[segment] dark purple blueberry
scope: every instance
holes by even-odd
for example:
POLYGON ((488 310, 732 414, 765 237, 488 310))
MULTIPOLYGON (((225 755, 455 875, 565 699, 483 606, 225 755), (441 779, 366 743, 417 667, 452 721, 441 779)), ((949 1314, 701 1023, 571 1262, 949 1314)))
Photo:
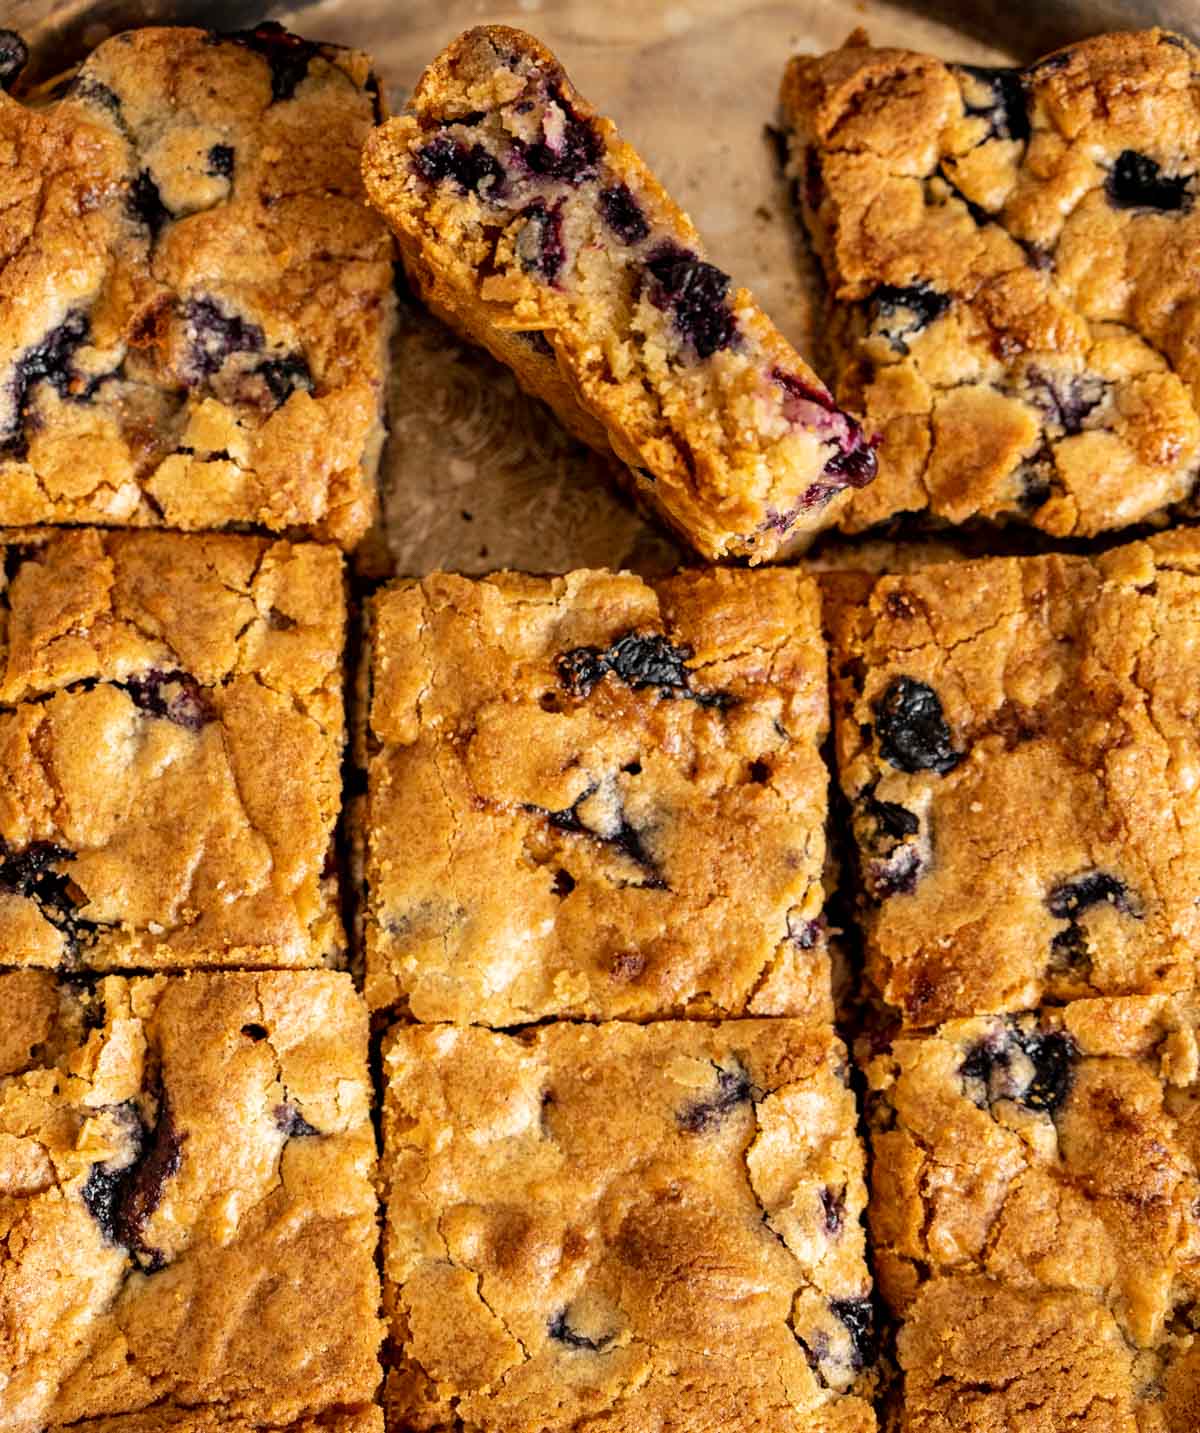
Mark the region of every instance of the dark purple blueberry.
POLYGON ((1165 212, 1177 212, 1190 209, 1192 201, 1190 185, 1195 175, 1172 176, 1164 175, 1159 164, 1148 156, 1126 149, 1119 155, 1108 176, 1105 188, 1110 203, 1117 208, 1149 208, 1165 212))
POLYGON ((1106 872, 1094 871, 1057 885, 1047 898, 1047 906, 1053 916, 1059 919, 1075 920, 1081 912, 1094 905, 1104 902, 1111 904, 1121 913, 1135 915, 1128 888, 1120 879, 1106 872))
POLYGON ((670 311, 675 329, 702 359, 730 346, 737 337, 736 319, 726 303, 731 281, 723 271, 672 243, 661 245, 646 261, 646 269, 652 279, 649 291, 650 300, 657 308, 670 311))
POLYGON ((836 1189, 828 1185, 820 1190, 819 1196, 824 1216, 824 1224, 826 1232, 830 1237, 836 1237, 843 1229, 846 1210, 846 1189, 844 1185, 836 1189))
POLYGON ((907 676, 893 679, 875 705, 876 725, 881 756, 897 769, 910 773, 928 769, 944 776, 961 762, 964 754, 953 750, 950 730, 944 718, 940 699, 930 686, 907 676))
POLYGON ((9 447, 23 448, 22 429, 34 389, 39 382, 49 382, 61 399, 69 398, 77 381, 72 369, 72 360, 77 350, 88 342, 90 335, 90 323, 87 315, 79 311, 71 311, 60 325, 49 331, 39 343, 26 350, 15 362, 6 387, 7 422, 2 435, 9 447))
POLYGON ((592 1339, 576 1332, 569 1324, 567 1309, 562 1309, 547 1324, 548 1333, 551 1338, 572 1348, 593 1351, 601 1351, 612 1342, 613 1335, 606 1335, 598 1339, 592 1339))
POLYGON ((182 1146, 187 1137, 176 1129, 167 1097, 161 1097, 155 1130, 148 1132, 134 1105, 124 1106, 135 1148, 134 1160, 121 1169, 111 1170, 104 1164, 94 1165, 80 1195, 110 1243, 124 1246, 145 1273, 154 1273, 166 1264, 160 1252, 145 1243, 145 1226, 162 1200, 168 1180, 178 1173, 182 1160, 182 1146))
POLYGON ((184 310, 189 349, 188 369, 197 380, 217 373, 230 356, 236 353, 257 353, 264 347, 265 337, 262 329, 234 314, 226 313, 212 298, 189 299, 184 310))
POLYGON ((145 673, 128 678, 123 684, 135 706, 152 716, 168 720, 190 731, 196 731, 217 718, 210 697, 193 677, 177 670, 166 671, 151 669, 145 673))
POLYGON ((976 1045, 964 1058, 959 1070, 962 1079, 982 1082, 983 1090, 981 1107, 1001 1099, 1012 1099, 1037 1112, 1054 1114, 1070 1094, 1076 1048, 1069 1034, 1057 1031, 1046 1033, 1007 1020, 1003 1030, 976 1045), (1032 1074, 1029 1078, 1023 1066, 1014 1067, 1014 1056, 1018 1052, 1026 1057, 1032 1067, 1032 1074))
POLYGON ((262 56, 267 62, 271 77, 272 100, 276 102, 291 99, 296 89, 307 75, 311 60, 321 53, 321 46, 294 35, 277 22, 264 21, 251 30, 233 32, 219 37, 241 45, 262 56))
POLYGON ((879 800, 874 795, 876 783, 872 783, 869 787, 865 788, 858 799, 858 803, 864 815, 873 823, 875 840, 883 843, 900 841, 919 833, 920 821, 916 814, 897 803, 879 800))
POLYGON ((852 1366, 857 1373, 874 1363, 876 1355, 875 1320, 873 1302, 868 1298, 831 1299, 829 1308, 848 1330, 852 1345, 852 1366))
POLYGON ((783 388, 789 399, 812 404, 829 413, 837 412, 836 405, 831 395, 823 389, 817 388, 806 382, 798 376, 780 368, 774 368, 771 374, 772 380, 783 388))
POLYGON ((847 486, 858 489, 873 483, 878 471, 878 460, 875 450, 878 440, 865 438, 859 425, 852 420, 846 419, 848 431, 841 450, 829 459, 823 471, 825 475, 836 483, 836 490, 847 486))
POLYGON ((133 218, 147 227, 153 240, 157 238, 161 231, 174 217, 164 204, 157 186, 148 170, 142 170, 130 186, 127 202, 128 209, 133 218))
POLYGON ((650 226, 628 186, 622 182, 611 187, 601 190, 599 196, 599 206, 604 221, 620 241, 628 245, 638 244, 650 234, 650 226))
POLYGON ((209 176, 231 178, 234 172, 235 154, 233 147, 229 145, 219 143, 210 147, 207 156, 207 171, 209 176))
POLYGON ((823 915, 811 920, 798 920, 789 915, 787 922, 788 937, 797 948, 804 950, 813 949, 822 938, 826 928, 826 921, 823 915))
POLYGON ((162 1254, 145 1243, 145 1226, 161 1202, 167 1182, 177 1174, 182 1162, 182 1148, 187 1136, 176 1129, 169 1100, 165 1095, 161 1099, 156 1125, 140 1157, 128 1170, 129 1178, 122 1190, 115 1211, 116 1242, 124 1245, 145 1272, 155 1272, 165 1266, 162 1254))
POLYGON ((121 104, 116 92, 106 85, 87 74, 81 74, 70 84, 67 94, 74 100, 95 105, 105 110, 119 120, 121 115, 121 104))
POLYGON ((281 1103, 274 1108, 273 1115, 276 1126, 287 1138, 319 1136, 321 1132, 305 1119, 291 1103, 281 1103))
POLYGON ((567 834, 584 836, 615 849, 643 869, 645 877, 640 884, 646 889, 667 889, 665 881, 659 872, 656 863, 645 848, 642 835, 622 814, 617 830, 608 833, 595 830, 586 824, 580 814, 580 807, 599 789, 594 785, 583 792, 572 806, 563 810, 553 811, 531 805, 524 808, 545 817, 553 829, 567 834))
POLYGON ((1049 965, 1051 973, 1060 974, 1085 970, 1090 967, 1091 957, 1086 934, 1081 926, 1073 922, 1065 929, 1056 934, 1051 941, 1051 955, 1049 965))
POLYGON ((1014 475, 1019 485, 1016 502, 1023 511, 1032 511, 1047 501, 1053 492, 1057 478, 1057 471, 1051 450, 1044 446, 1038 453, 1018 466, 1014 475))
POLYGON ((898 894, 911 895, 924 871, 924 859, 919 848, 913 844, 903 844, 897 846, 888 856, 868 861, 865 866, 865 880, 871 896, 878 902, 898 894))
POLYGON ((503 189, 504 171, 499 161, 481 144, 477 143, 469 148, 449 135, 442 134, 416 152, 414 162, 417 171, 428 183, 435 184, 447 179, 452 181, 464 192, 482 194, 484 198, 499 196, 503 189))
POLYGON ((1070 436, 1082 431, 1084 420, 1105 398, 1109 386, 1097 376, 1050 372, 1039 367, 1030 367, 1025 374, 1032 399, 1045 413, 1051 424, 1070 436))
POLYGON ((716 1066, 717 1088, 713 1094, 689 1104, 676 1117, 681 1130, 691 1134, 707 1133, 720 1125, 728 1114, 738 1106, 754 1100, 754 1090, 748 1075, 741 1069, 729 1070, 716 1066))
POLYGON ((906 355, 909 351, 907 338, 927 327, 950 308, 951 297, 922 282, 907 286, 879 285, 866 300, 871 331, 882 335, 895 351, 906 355))
POLYGON ((296 390, 313 392, 314 384, 310 370, 304 358, 299 355, 290 355, 282 358, 265 360, 253 371, 262 379, 276 406, 282 406, 296 390))
POLYGON ((513 146, 531 173, 542 177, 564 181, 576 185, 595 176, 603 151, 603 145, 598 133, 590 122, 576 116, 559 90, 551 86, 550 98, 563 113, 564 118, 561 136, 553 146, 542 139, 531 144, 516 141, 513 146))
POLYGON ((549 284, 555 283, 567 259, 561 204, 549 207, 537 200, 524 211, 526 222, 516 242, 517 252, 526 271, 534 273, 549 284))
POLYGON ((691 686, 691 673, 686 665, 691 649, 673 645, 665 635, 628 633, 606 650, 593 647, 575 648, 561 655, 557 663, 558 679, 571 696, 586 699, 607 673, 611 674, 635 690, 655 689, 665 698, 686 698, 704 706, 727 707, 734 700, 724 692, 695 692, 691 686))
POLYGON ((80 945, 89 941, 97 929, 97 924, 76 915, 78 902, 70 875, 54 869, 57 865, 75 860, 76 853, 49 842, 37 841, 15 852, 0 837, 0 890, 34 901, 42 917, 64 935, 66 959, 71 960, 77 955, 80 945))
POLYGON ((8 91, 28 61, 28 49, 21 36, 15 31, 8 29, 0 29, 0 89, 8 91))
POLYGON ((1031 137, 1024 82, 1020 71, 1009 68, 984 68, 964 65, 957 67, 989 90, 988 100, 981 104, 971 104, 964 95, 964 107, 967 114, 986 118, 989 124, 987 139, 1026 141, 1031 137))

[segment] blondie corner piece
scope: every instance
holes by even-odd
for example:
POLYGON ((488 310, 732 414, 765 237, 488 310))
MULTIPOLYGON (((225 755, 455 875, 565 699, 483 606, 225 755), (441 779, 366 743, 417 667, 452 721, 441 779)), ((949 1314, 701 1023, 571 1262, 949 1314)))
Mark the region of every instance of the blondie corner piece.
POLYGON ((951 1022, 927 1037, 900 1038, 867 1064, 873 1171, 870 1217, 873 1255, 881 1292, 901 1319, 899 1357, 904 1376, 902 1430, 1021 1428, 1023 1412, 1037 1405, 1046 1430, 1096 1428, 1192 1433, 1200 1403, 1200 1195, 1199 1008, 1191 995, 1082 1000, 1061 1008, 951 1022), (1095 1403, 1106 1415, 1093 1423, 1083 1412, 1095 1403))
POLYGON ((1200 925, 1200 729, 1195 664, 1200 635, 1200 532, 1180 530, 1095 557, 1055 556, 956 563, 876 580, 828 577, 838 763, 860 857, 861 903, 868 973, 886 1004, 910 1026, 928 1026, 956 1016, 1023 1009, 1089 995, 1146 994, 1193 985, 1200 925))
POLYGON ((0 1325, 0 1390, 7 1433, 33 1433, 127 1413, 140 1415, 133 1428, 339 1427, 316 1416, 331 1408, 350 1410, 370 1402, 380 1380, 374 1136, 370 1115, 366 1011, 348 975, 329 972, 224 973, 66 981, 42 970, 0 973, 0 1325))
POLYGON ((979 521, 1028 524, 1056 537, 1088 536, 1162 518, 1176 506, 1194 507, 1200 460, 1200 110, 1200 50, 1178 35, 1155 30, 1096 37, 1053 54, 1024 70, 975 68, 899 50, 869 48, 858 33, 837 53, 793 59, 782 87, 795 197, 823 262, 833 302, 832 341, 839 362, 838 396, 883 435, 878 480, 842 514, 843 525, 855 531, 903 514, 949 525, 979 521))
POLYGON ((363 155, 367 192, 397 234, 411 276, 431 308, 510 365, 523 385, 552 405, 568 427, 601 451, 616 450, 635 492, 706 556, 769 560, 804 544, 842 508, 850 489, 870 482, 876 470, 875 449, 744 290, 704 258, 698 234, 637 155, 573 88, 556 59, 535 39, 516 30, 491 25, 462 34, 424 73, 406 113, 374 132, 363 155))
POLYGON ((583 571, 552 580, 505 573, 478 582, 446 574, 389 589, 373 600, 366 868, 366 990, 369 1005, 401 1007, 418 1020, 476 1021, 503 1027, 551 1016, 794 1014, 831 1018, 831 965, 825 916, 827 773, 818 747, 829 721, 816 584, 785 569, 734 572, 712 569, 648 583, 628 574, 583 571))
POLYGON ((391 236, 363 198, 358 152, 379 114, 378 88, 365 55, 310 42, 270 24, 229 37, 196 29, 146 28, 108 39, 85 61, 61 99, 32 110, 0 94, 0 130, 5 160, 0 179, 0 524, 77 523, 205 529, 251 525, 275 531, 297 530, 351 547, 373 520, 394 295, 391 236))
POLYGON ((345 957, 333 844, 340 807, 340 763, 344 739, 342 680, 345 615, 343 560, 335 548, 244 537, 45 529, 0 540, 6 578, 0 578, 0 965, 58 966, 66 970, 231 965, 313 966, 340 962, 345 957))
POLYGON ((481 1433, 564 1433, 587 1426, 628 1433, 648 1429, 866 1433, 873 1429, 874 1323, 860 1218, 865 1196, 855 1100, 847 1085, 844 1050, 827 1028, 785 1020, 708 1023, 549 1025, 517 1035, 448 1026, 398 1028, 384 1046, 385 1307, 391 1320, 391 1364, 384 1390, 390 1428, 470 1428, 481 1433))

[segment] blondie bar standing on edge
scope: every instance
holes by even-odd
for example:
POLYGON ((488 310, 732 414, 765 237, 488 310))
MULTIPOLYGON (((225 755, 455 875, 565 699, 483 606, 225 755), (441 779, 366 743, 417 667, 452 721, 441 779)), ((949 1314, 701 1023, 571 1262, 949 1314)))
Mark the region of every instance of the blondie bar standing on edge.
POLYGON ((396 1028, 385 1040, 383 1059, 384 1300, 391 1327, 384 1401, 391 1429, 468 1427, 482 1433, 566 1433, 586 1426, 631 1433, 653 1428, 740 1433, 872 1433, 874 1326, 861 1216, 865 1197, 855 1101, 845 1082, 845 1052, 828 1028, 778 1021, 553 1024, 515 1034, 446 1026, 396 1028))
POLYGON ((873 1257, 881 1291, 901 1321, 897 1352, 903 1373, 901 1433, 1024 1428, 1027 1409, 1039 1408, 1039 1429, 1136 1429, 1140 1433, 1195 1433, 1200 1405, 1200 1010, 1190 995, 1081 1000, 1060 1008, 951 1022, 929 1036, 901 1038, 867 1062, 873 1173, 870 1212, 873 1257), (1095 1423, 1084 1415, 1093 1405, 1105 1412, 1095 1423))
POLYGON ((348 975, 329 972, 229 973, 65 981, 43 970, 0 973, 0 1327, 0 1419, 7 1433, 92 1427, 88 1421, 140 1413, 129 1429, 222 1428, 371 1429, 370 1405, 380 1381, 374 1131, 370 1119, 366 1011, 348 975), (352 1414, 358 1419, 321 1418, 325 1409, 352 1414))
POLYGON ((1195 502, 1200 453, 1200 50, 1179 36, 1155 30, 1097 37, 1050 55, 1024 71, 978 69, 904 51, 870 49, 857 35, 837 53, 792 60, 782 89, 796 199, 824 266, 833 305, 831 329, 839 366, 838 396, 883 434, 878 480, 839 515, 854 532, 894 517, 916 516, 938 523, 1023 523, 1059 538, 1117 530, 1195 502))
POLYGON ((110 38, 90 55, 61 100, 31 110, 0 94, 0 136, 6 161, 0 174, 0 524, 77 523, 205 529, 250 525, 354 544, 372 522, 394 299, 391 236, 363 199, 358 152, 378 115, 378 88, 365 56, 266 26, 225 38, 198 29, 146 28, 110 38))
POLYGON ((1200 928, 1200 687, 1195 676, 1200 638, 1200 532, 1180 530, 1092 557, 1059 556, 962 562, 879 579, 828 576, 837 760, 860 857, 866 973, 891 1011, 910 1027, 930 1026, 952 1017, 1015 1010, 1089 995, 1146 994, 1193 985, 1200 928))
POLYGON ((492 25, 461 35, 424 73, 406 113, 374 132, 363 155, 367 192, 395 230, 411 276, 430 308, 511 366, 524 386, 550 403, 579 437, 629 464, 633 489, 706 556, 769 560, 805 544, 843 505, 850 489, 870 482, 877 468, 873 447, 744 290, 704 259, 698 234, 637 155, 575 91, 555 58, 531 36, 492 25))
POLYGON ((365 808, 367 1001, 373 1008, 400 1007, 417 1020, 513 1025, 552 1016, 796 1014, 832 1018, 830 958, 825 918, 827 773, 818 746, 828 726, 826 675, 816 584, 786 569, 735 572, 712 569, 648 583, 629 574, 582 571, 552 580, 504 573, 479 582, 444 574, 387 588, 371 603, 368 794, 365 808))
POLYGON ((343 560, 334 548, 239 536, 46 530, 8 533, 0 551, 0 964, 99 969, 231 965, 298 966, 336 963, 345 957, 333 844, 340 807, 345 619, 343 560))

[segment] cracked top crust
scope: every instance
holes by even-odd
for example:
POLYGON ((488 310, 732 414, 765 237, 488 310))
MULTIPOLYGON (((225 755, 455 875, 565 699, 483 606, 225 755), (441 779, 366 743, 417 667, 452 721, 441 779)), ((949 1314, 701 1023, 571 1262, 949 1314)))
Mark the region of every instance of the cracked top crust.
POLYGON ((0 964, 103 968, 234 964, 315 965, 343 958, 332 843, 340 805, 340 761, 344 737, 342 678, 345 614, 343 562, 335 548, 250 538, 44 530, 9 534, 0 586, 0 964))
POLYGON ((299 40, 270 25, 226 40, 196 29, 146 28, 109 39, 88 58, 61 100, 33 111, 0 94, 0 148, 6 198, 0 235, 0 524, 55 522, 212 529, 237 524, 306 532, 352 546, 372 521, 393 293, 392 245, 385 226, 363 202, 358 154, 376 116, 378 91, 365 55, 299 40))
POLYGON ((1200 775, 1199 699, 1193 660, 1200 636, 1200 534, 1181 529, 1092 558, 1059 556, 957 563, 879 579, 826 576, 835 679, 834 714, 839 767, 859 850, 868 975, 892 1011, 909 1026, 928 1026, 956 1016, 1033 1008, 1041 1002, 1104 994, 1147 994, 1191 986, 1200 927, 1200 812, 1194 794, 1200 775))
POLYGON ((831 1014, 830 963, 823 917, 827 775, 817 747, 827 727, 825 664, 815 583, 783 569, 753 573, 709 570, 649 584, 629 574, 583 571, 550 580, 505 573, 479 582, 445 574, 390 589, 373 602, 367 841, 367 997, 373 1008, 403 1004, 415 1018, 510 1025, 551 1015, 831 1014))
POLYGON ((837 53, 793 59, 782 87, 795 196, 823 262, 833 301, 833 342, 840 370, 838 396, 884 434, 878 481, 854 497, 842 524, 855 531, 903 513, 956 525, 976 519, 1030 524, 1058 537, 1121 529, 1193 500, 1200 455, 1200 50, 1177 35, 1155 30, 1098 37, 1048 56, 1024 71, 949 65, 925 55, 867 47, 860 31, 837 53))
POLYGON ((669 1426, 684 1433, 872 1430, 873 1332, 860 1215, 864 1198, 854 1098, 844 1082, 843 1048, 825 1029, 784 1022, 551 1025, 515 1037, 471 1027, 398 1028, 384 1045, 383 1185, 389 1192, 383 1277, 395 1359, 385 1382, 385 1405, 396 1426, 478 1430, 483 1433, 555 1433, 601 1426, 619 1433, 669 1426))
POLYGON ((367 193, 393 227, 414 283, 432 310, 493 352, 583 440, 629 465, 628 485, 705 556, 769 560, 808 542, 844 506, 849 489, 871 482, 877 468, 872 444, 744 289, 706 259, 699 235, 638 155, 574 88, 557 60, 535 38, 504 26, 485 26, 460 35, 425 71, 405 113, 374 131, 363 154, 367 193))
POLYGON ((1200 1011, 1193 997, 1166 996, 1076 1001, 1063 1008, 950 1022, 928 1037, 900 1039, 867 1065, 873 1162, 871 1209, 872 1248, 881 1291, 899 1314, 925 1323, 940 1296, 923 1293, 931 1280, 983 1276, 1037 1301, 1065 1296, 1098 1306, 1088 1321, 1114 1322, 1138 1360, 1140 1381, 1200 1396, 1200 1061, 1197 1039, 1200 1011))
POLYGON ((336 1404, 349 1409, 370 1401, 379 1376, 373 1164, 366 1012, 348 976, 322 972, 100 978, 93 986, 68 984, 41 970, 0 973, 0 1356, 7 1433, 36 1433, 89 1419, 147 1410, 131 1428, 281 1427, 336 1404))

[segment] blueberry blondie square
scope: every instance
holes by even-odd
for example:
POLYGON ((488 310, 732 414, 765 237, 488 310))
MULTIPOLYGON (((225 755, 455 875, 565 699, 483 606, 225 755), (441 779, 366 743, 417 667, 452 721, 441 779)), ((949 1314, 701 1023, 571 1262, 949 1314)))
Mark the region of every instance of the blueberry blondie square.
POLYGON ((837 53, 792 60, 782 90, 794 194, 828 276, 839 396, 883 434, 879 479, 840 515, 851 531, 904 515, 942 524, 1022 523, 1059 538, 1123 529, 1194 501, 1200 458, 1200 288, 1194 257, 1200 245, 1200 50, 1179 35, 1153 30, 1096 37, 1050 55, 1025 70, 975 68, 900 50, 871 49, 859 32, 837 53))
POLYGON ((903 1321, 897 1347, 905 1378, 902 1430, 1022 1428, 1022 1411, 1039 1407, 1038 1428, 1191 1432, 1200 1402, 1200 1055, 1200 1010, 1192 995, 1079 1000, 1064 1007, 952 1021, 927 1036, 901 1037, 868 1063, 873 1172, 870 1213, 874 1261, 881 1292, 903 1321))
POLYGON ((379 1380, 379 1287, 374 1258, 377 1232, 366 1010, 348 975, 321 971, 65 979, 46 970, 0 973, 0 1418, 7 1433, 80 1426, 205 1429, 370 1429, 369 1405, 379 1380), (322 1410, 355 1413, 363 1416, 323 1422, 322 1410))
POLYGON ((873 1430, 874 1322, 860 1217, 865 1197, 855 1101, 845 1082, 845 1052, 827 1028, 782 1021, 552 1024, 511 1034, 451 1025, 398 1028, 384 1041, 383 1177, 385 1199, 384 1300, 391 1327, 384 1403, 390 1429, 470 1429, 480 1433, 563 1433, 587 1427, 626 1433, 650 1429, 863 1433, 873 1430))
POLYGON ((0 524, 89 523, 194 529, 249 525, 318 536, 350 547, 367 528, 375 512, 374 475, 382 442, 388 335, 394 311, 392 245, 385 226, 363 201, 358 153, 378 114, 378 88, 365 55, 300 40, 273 24, 224 38, 198 29, 146 28, 108 39, 84 62, 63 97, 43 108, 28 108, 0 94, 3 211, 0 244, 0 524))
POLYGON ((843 506, 850 490, 870 482, 877 468, 873 446, 743 289, 705 259, 699 236, 638 156, 575 90, 555 58, 530 35, 490 25, 461 35, 425 72, 405 113, 374 131, 363 156, 368 196, 392 224, 413 281, 432 309, 496 355, 582 439, 628 464, 631 488, 706 556, 767 560, 803 544, 843 506))
POLYGON ((366 994, 372 1008, 399 1007, 420 1021, 477 1021, 501 1027, 552 1016, 831 1014, 831 961, 825 906, 827 773, 818 747, 829 721, 816 583, 784 569, 738 572, 710 569, 649 583, 627 573, 582 570, 557 579, 503 573, 477 582, 445 573, 387 588, 371 607, 365 922, 366 994))
POLYGON ((344 740, 342 681, 345 605, 342 556, 332 547, 237 536, 42 529, 5 535, 0 583, 0 965, 106 969, 260 964, 296 966, 336 963, 344 952, 333 841, 340 808, 340 764, 344 740))
POLYGON ((825 577, 832 637, 837 758, 859 854, 867 972, 886 1005, 909 1026, 928 1026, 956 1016, 1018 1010, 1089 995, 1146 994, 1191 986, 1200 927, 1200 708, 1192 674, 1200 628, 1200 533, 1179 530, 1093 557, 1056 555, 953 563, 875 580, 851 575, 825 577))

